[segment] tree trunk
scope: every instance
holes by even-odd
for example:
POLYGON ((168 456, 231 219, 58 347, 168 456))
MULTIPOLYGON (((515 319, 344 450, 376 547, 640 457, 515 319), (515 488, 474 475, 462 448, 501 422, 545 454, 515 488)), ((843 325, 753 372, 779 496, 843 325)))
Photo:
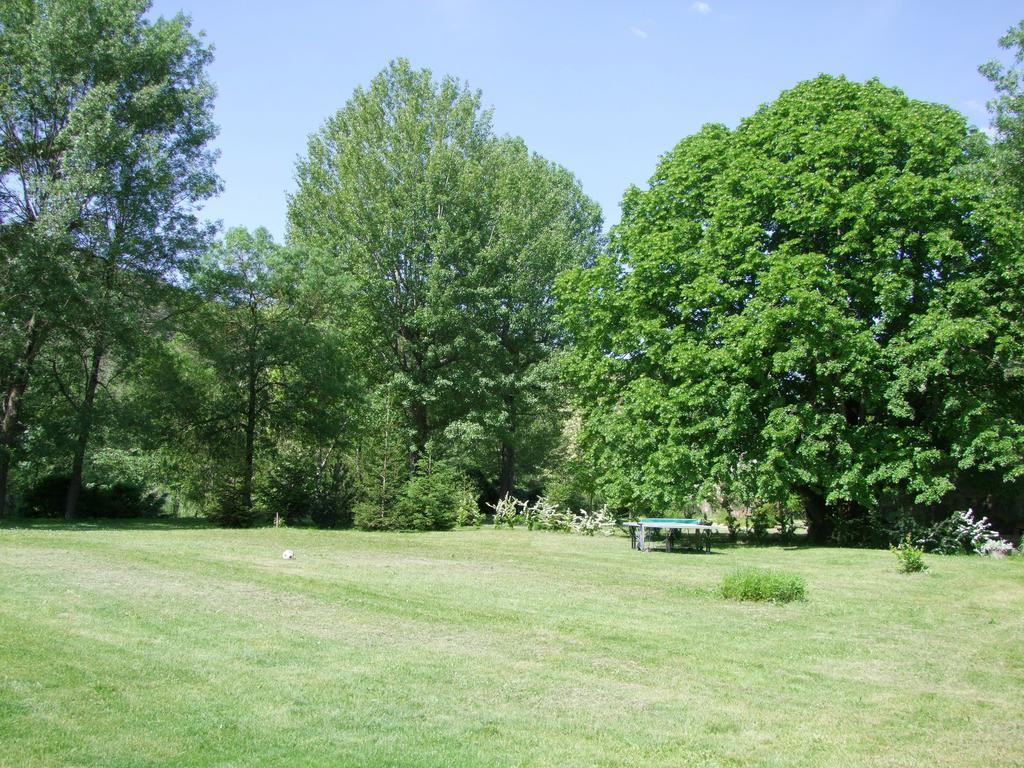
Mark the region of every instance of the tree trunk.
POLYGON ((254 472, 255 435, 257 423, 257 393, 258 377, 256 366, 252 365, 249 372, 248 391, 248 399, 246 417, 245 439, 246 443, 245 450, 245 462, 242 492, 244 510, 248 516, 252 510, 252 495, 254 472))
POLYGON ((428 411, 426 403, 416 401, 411 404, 411 413, 415 435, 414 443, 409 454, 410 474, 415 472, 425 450, 429 434, 429 428, 428 411))
POLYGON ((0 520, 4 519, 6 513, 8 493, 7 490, 10 465, 10 454, 5 447, 0 446, 0 520))
POLYGON ((93 349, 83 402, 79 417, 79 427, 73 460, 72 472, 68 487, 65 505, 65 520, 70 521, 75 519, 82 483, 85 454, 90 436, 94 412, 95 397, 98 387, 101 364, 105 353, 104 339, 101 334, 93 349))
POLYGON ((500 450, 500 457, 501 461, 500 472, 500 477, 499 498, 503 498, 512 495, 515 488, 515 455, 514 448, 506 442, 502 442, 500 450))
POLYGON ((502 439, 500 449, 500 479, 499 498, 504 498, 511 495, 515 491, 516 475, 516 456, 514 444, 517 430, 517 418, 514 397, 508 396, 504 397, 507 414, 509 418, 509 429, 507 435, 502 439))
POLYGON ((2 414, 0 414, 0 518, 5 517, 7 505, 7 493, 12 456, 21 429, 20 412, 20 405, 28 385, 34 363, 41 348, 44 334, 39 326, 35 314, 29 320, 26 327, 28 337, 20 360, 4 394, 2 414))
POLYGON ((818 545, 827 543, 831 537, 834 530, 834 522, 831 517, 824 497, 820 493, 804 487, 800 492, 804 502, 806 520, 808 532, 808 538, 810 542, 818 545))

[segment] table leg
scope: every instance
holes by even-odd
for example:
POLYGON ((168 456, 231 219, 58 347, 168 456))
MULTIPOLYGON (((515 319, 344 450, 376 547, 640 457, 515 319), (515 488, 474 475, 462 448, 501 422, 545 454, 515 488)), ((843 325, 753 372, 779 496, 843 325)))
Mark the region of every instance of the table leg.
POLYGON ((672 547, 674 530, 670 528, 667 530, 666 537, 666 553, 672 553, 672 547))
POLYGON ((645 529, 642 525, 637 528, 637 549, 641 551, 647 551, 646 544, 645 529))

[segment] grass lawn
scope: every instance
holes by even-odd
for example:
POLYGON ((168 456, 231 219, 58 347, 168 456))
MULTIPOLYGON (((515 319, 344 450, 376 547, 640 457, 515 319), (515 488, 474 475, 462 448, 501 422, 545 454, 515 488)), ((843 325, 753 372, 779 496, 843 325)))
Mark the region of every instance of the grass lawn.
POLYGON ((626 540, 487 529, 433 534, 378 534, 267 529, 246 531, 148 527, 120 528, 0 528, 0 766, 44 766, 658 766, 1024 766, 1024 560, 931 557, 927 574, 899 575, 889 552, 830 549, 721 549, 711 555, 632 552, 626 540), (724 573, 746 566, 789 569, 806 577, 808 600, 786 605, 730 603, 715 594, 724 573), (279 558, 284 548, 295 550, 295 561, 279 558))

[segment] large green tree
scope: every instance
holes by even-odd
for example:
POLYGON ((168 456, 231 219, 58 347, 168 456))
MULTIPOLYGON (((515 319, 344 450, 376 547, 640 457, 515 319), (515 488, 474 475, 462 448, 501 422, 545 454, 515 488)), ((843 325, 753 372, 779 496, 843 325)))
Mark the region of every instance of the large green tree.
POLYGON ((518 139, 493 142, 485 164, 488 184, 481 217, 488 235, 478 261, 473 316, 485 331, 470 379, 479 398, 465 420, 477 424, 481 433, 496 442, 499 498, 513 492, 521 475, 541 469, 560 433, 566 401, 559 377, 558 359, 562 332, 555 317, 553 295, 555 279, 563 271, 592 262, 599 252, 600 208, 584 194, 572 173, 533 154, 518 139))
POLYGON ((289 203, 290 240, 329 261, 342 294, 344 320, 367 355, 366 364, 377 382, 396 389, 406 409, 411 432, 411 462, 414 466, 430 437, 443 427, 455 383, 446 375, 465 349, 475 343, 473 324, 465 322, 460 309, 465 303, 466 280, 485 235, 475 220, 475 199, 485 184, 474 161, 490 140, 490 115, 481 108, 479 96, 449 77, 436 85, 428 71, 416 71, 400 60, 376 77, 368 89, 357 88, 350 101, 309 141, 308 155, 298 164, 298 190, 289 203))
MULTIPOLYGON (((364 353, 375 402, 397 403, 405 412, 401 441, 407 446, 407 470, 413 471, 427 453, 436 458, 458 453, 463 468, 501 476, 500 485, 510 491, 532 424, 551 398, 550 359, 557 335, 552 316, 552 285, 559 271, 593 257, 600 225, 600 213, 568 172, 529 153, 521 141, 495 138, 479 95, 450 77, 436 83, 428 70, 415 71, 403 60, 392 63, 315 134, 298 168, 298 189, 289 206, 290 240, 318 256, 325 275, 338 291, 338 319, 364 353)), ((390 441, 397 427, 388 418, 390 441)))
POLYGON ((0 443, 0 499, 5 498, 8 467, 21 427, 19 409, 47 339, 63 334, 63 345, 77 344, 87 364, 72 399, 77 402, 66 515, 73 517, 95 413, 96 393, 112 350, 147 328, 145 317, 159 300, 165 280, 176 278, 183 261, 199 251, 210 232, 196 217, 194 205, 218 189, 209 142, 216 133, 211 119, 213 90, 205 75, 212 53, 190 30, 187 18, 147 20, 144 0, 13 0, 0 6, 0 241, 3 245, 1 370, 4 405, 0 443))
POLYGON ((826 540, 834 525, 889 503, 905 508, 937 502, 966 478, 987 472, 997 485, 1024 473, 1024 413, 1020 221, 995 200, 972 163, 987 150, 985 141, 951 108, 912 100, 874 80, 862 84, 824 75, 786 92, 732 130, 711 124, 664 155, 648 190, 631 189, 624 198, 622 222, 613 233, 611 252, 590 269, 576 270, 562 284, 562 309, 576 346, 570 365, 586 416, 585 435, 599 459, 603 488, 613 501, 653 512, 677 509, 731 483, 741 466, 761 498, 782 501, 793 492, 804 498, 813 539, 826 540))

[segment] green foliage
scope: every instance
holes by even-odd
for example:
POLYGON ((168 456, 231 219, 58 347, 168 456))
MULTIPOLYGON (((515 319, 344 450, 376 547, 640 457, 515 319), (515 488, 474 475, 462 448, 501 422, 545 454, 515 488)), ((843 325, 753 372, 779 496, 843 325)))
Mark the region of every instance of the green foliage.
POLYGON ((726 574, 722 579, 721 592, 725 598, 746 601, 764 601, 782 603, 806 599, 806 584, 803 577, 793 573, 755 568, 745 568, 726 574))
POLYGON ((310 265, 328 288, 337 323, 361 354, 370 392, 386 392, 400 412, 394 432, 402 432, 407 466, 414 466, 427 452, 459 463, 461 469, 496 480, 503 494, 513 491, 519 474, 536 471, 558 436, 557 406, 562 400, 553 359, 557 335, 551 293, 556 274, 594 256, 601 216, 570 173, 530 153, 520 140, 496 139, 479 94, 450 76, 436 81, 428 70, 413 70, 407 61, 398 59, 355 94, 314 136, 297 168, 298 190, 289 202, 289 239, 310 254, 310 265))
MULTIPOLYGON (((582 443, 582 421, 579 413, 574 413, 563 419, 560 439, 548 458, 548 467, 541 480, 545 497, 551 502, 566 510, 583 507, 594 507, 605 502, 598 489, 598 471, 591 456, 582 443)), ((563 386, 567 392, 573 389, 572 382, 564 381, 563 386)))
POLYGON ((399 528, 413 530, 447 530, 455 526, 460 505, 464 505, 468 495, 472 493, 466 478, 451 466, 436 463, 429 467, 421 467, 404 486, 402 493, 395 505, 395 517, 399 528))
MULTIPOLYGON (((0 266, 0 302, 5 316, 0 337, 0 388, 4 409, 0 432, 0 499, 4 496, 9 461, 17 455, 24 426, 46 426, 52 411, 70 412, 61 427, 72 436, 62 444, 72 469, 71 486, 78 492, 92 435, 107 413, 97 406, 106 382, 130 363, 157 330, 163 313, 152 311, 162 302, 168 283, 187 268, 212 231, 197 219, 195 206, 216 192, 219 184, 213 169, 213 89, 205 74, 212 52, 189 28, 187 18, 147 19, 148 3, 138 0, 20 0, 0 4, 0 197, 0 240, 6 255, 0 266), (48 388, 38 386, 43 378, 52 379, 48 388)), ((74 515, 73 495, 69 494, 68 516, 74 515)))
POLYGON ((574 344, 566 363, 584 415, 584 438, 599 468, 601 489, 611 504, 640 510, 682 506, 731 487, 738 465, 745 464, 749 498, 782 503, 799 496, 813 541, 828 541, 837 522, 876 507, 882 497, 899 499, 903 510, 935 502, 980 471, 1010 484, 1024 472, 1024 389, 1021 384, 1024 234, 1021 219, 991 194, 983 175, 970 172, 987 151, 984 142, 952 108, 910 100, 896 88, 823 76, 787 91, 732 130, 711 124, 664 156, 647 190, 628 190, 606 257, 564 276, 559 289, 563 317, 574 344))
POLYGON ((927 570, 927 566, 924 561, 924 550, 916 546, 913 542, 909 533, 902 542, 897 546, 890 545, 890 549, 895 555, 897 559, 897 570, 903 573, 912 573, 921 572, 927 570))
POLYGON ((792 540, 795 534, 797 523, 797 515, 800 508, 796 502, 791 499, 789 503, 781 503, 776 505, 776 525, 780 536, 782 540, 787 542, 792 540))
MULTIPOLYGON (((108 486, 88 484, 83 487, 79 502, 79 517, 91 519, 153 518, 163 513, 166 496, 156 491, 150 490, 141 485, 125 482, 118 482, 108 486)), ((26 517, 58 518, 64 515, 64 508, 70 476, 66 474, 55 474, 41 478, 28 489, 23 497, 18 511, 26 517)))
POLYGON ((212 497, 205 500, 207 518, 215 525, 228 528, 246 528, 267 521, 251 504, 239 482, 229 478, 218 483, 216 490, 212 497))
POLYGON ((740 528, 739 525, 740 521, 734 510, 728 507, 725 518, 729 539, 732 543, 737 541, 740 528))
POLYGON ((431 462, 423 461, 417 471, 407 479, 395 493, 393 500, 382 503, 379 497, 373 500, 362 499, 354 508, 355 525, 365 530, 449 530, 457 524, 480 525, 479 511, 473 512, 469 505, 475 506, 476 493, 465 476, 454 467, 443 462, 431 462))
POLYGON ((1018 210, 1024 210, 1024 66, 1024 19, 1008 30, 999 40, 999 46, 1011 54, 1010 65, 994 59, 981 66, 980 71, 994 86, 997 97, 989 103, 996 138, 993 162, 998 180, 1014 199, 1018 210))
POLYGON ((353 509, 357 496, 354 479, 346 461, 338 456, 317 456, 298 449, 283 454, 264 474, 259 495, 261 507, 272 516, 277 516, 288 525, 311 523, 318 528, 347 528, 353 524, 353 509))
POLYGON ((363 499, 356 502, 353 506, 353 520, 355 527, 367 531, 376 531, 397 530, 398 528, 387 508, 377 503, 363 499))
POLYGON ((768 532, 775 522, 775 505, 767 503, 760 503, 750 513, 749 517, 750 529, 750 538, 757 543, 763 543, 767 538, 768 532))
POLYGON ((234 228, 202 258, 192 277, 191 291, 176 297, 183 311, 176 332, 148 354, 146 369, 138 372, 128 400, 149 418, 135 426, 141 438, 166 446, 175 479, 199 500, 210 500, 218 520, 237 523, 275 513, 307 521, 314 517, 327 527, 345 526, 350 520, 350 505, 345 496, 340 446, 352 435, 354 385, 358 374, 351 369, 344 342, 325 319, 317 289, 303 273, 304 258, 297 251, 276 245, 268 231, 234 228), (211 476, 230 481, 240 498, 212 487, 211 476), (237 503, 251 510, 247 515, 235 509, 237 503), (294 462, 305 463, 301 472, 294 462))

